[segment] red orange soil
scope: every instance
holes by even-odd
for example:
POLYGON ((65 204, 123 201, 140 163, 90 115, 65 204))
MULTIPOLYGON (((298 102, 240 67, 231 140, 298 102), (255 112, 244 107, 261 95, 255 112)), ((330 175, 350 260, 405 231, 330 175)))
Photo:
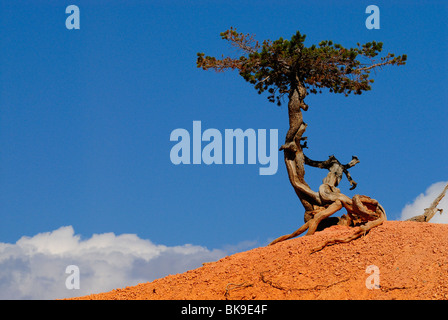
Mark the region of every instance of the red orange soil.
POLYGON ((77 299, 156 299, 172 300, 187 299, 191 300, 204 299, 383 299, 448 299, 448 225, 412 222, 386 221, 380 226, 373 229, 366 235, 349 243, 336 244, 325 248, 322 251, 310 254, 312 248, 335 236, 346 236, 354 231, 346 227, 335 226, 316 233, 312 236, 306 236, 232 255, 215 262, 207 263, 200 268, 135 286, 82 297, 77 299), (365 280, 373 274, 366 273, 366 268, 371 265, 378 266, 380 289, 367 289, 365 280))

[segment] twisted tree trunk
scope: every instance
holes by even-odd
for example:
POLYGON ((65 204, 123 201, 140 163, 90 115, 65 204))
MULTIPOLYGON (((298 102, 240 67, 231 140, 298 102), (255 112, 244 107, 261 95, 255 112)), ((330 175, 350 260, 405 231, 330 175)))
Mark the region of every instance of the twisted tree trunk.
POLYGON ((305 224, 291 234, 280 237, 271 242, 270 245, 295 237, 308 230, 307 235, 312 235, 321 225, 340 224, 358 227, 354 234, 348 238, 332 240, 320 247, 313 250, 313 252, 320 250, 326 246, 334 243, 350 241, 367 232, 372 228, 382 223, 386 218, 385 211, 377 201, 366 196, 355 195, 352 199, 346 196, 337 187, 344 173, 347 177, 353 189, 357 186, 347 170, 360 162, 355 155, 348 164, 343 165, 334 156, 330 156, 328 160, 322 161, 314 161, 305 156, 303 150, 306 146, 306 139, 303 135, 307 126, 303 119, 302 110, 306 111, 308 107, 305 103, 306 89, 301 82, 297 81, 295 86, 291 86, 288 105, 289 123, 289 129, 286 135, 285 144, 279 149, 284 151, 284 159, 290 181, 305 210, 304 219, 305 224), (318 192, 312 190, 305 180, 305 164, 311 166, 329 170, 320 187, 318 192), (343 207, 346 209, 348 214, 338 218, 328 219, 343 207))

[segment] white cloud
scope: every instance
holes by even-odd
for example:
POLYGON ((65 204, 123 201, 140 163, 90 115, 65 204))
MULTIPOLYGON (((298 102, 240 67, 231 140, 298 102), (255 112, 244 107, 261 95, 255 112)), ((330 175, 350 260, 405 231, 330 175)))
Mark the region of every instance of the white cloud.
MULTIPOLYGON (((442 181, 433 184, 423 193, 418 196, 412 203, 406 205, 401 212, 401 216, 400 220, 405 220, 410 218, 424 213, 424 209, 429 207, 434 200, 442 191, 446 185, 447 185, 448 181, 442 181)), ((438 208, 443 210, 442 214, 437 213, 430 221, 432 223, 448 223, 448 192, 443 199, 439 203, 438 208)))
POLYGON ((48 299, 65 298, 102 292, 150 281, 171 274, 179 273, 202 266, 202 262, 216 261, 229 253, 218 249, 210 250, 204 247, 190 244, 175 246, 156 245, 149 240, 142 239, 134 234, 128 234, 116 235, 112 233, 97 234, 83 241, 79 235, 75 235, 74 230, 71 226, 65 226, 51 232, 40 233, 32 237, 22 237, 14 244, 0 243, 0 299, 48 299), (70 274, 65 274, 67 265, 75 265, 79 267, 80 273, 80 289, 67 289, 65 283, 70 274))

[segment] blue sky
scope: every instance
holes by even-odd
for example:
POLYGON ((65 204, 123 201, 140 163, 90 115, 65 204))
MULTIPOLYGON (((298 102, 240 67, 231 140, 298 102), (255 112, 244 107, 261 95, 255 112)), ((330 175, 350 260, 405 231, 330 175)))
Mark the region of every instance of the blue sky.
MULTIPOLYGON (((20 239, 70 226, 81 239, 88 239, 94 234, 135 234, 140 238, 171 247, 191 244, 211 249, 241 248, 241 244, 265 245, 268 240, 295 230, 303 222, 303 210, 288 180, 280 152, 278 172, 271 176, 258 175, 259 165, 172 165, 169 152, 176 142, 170 141, 170 133, 180 127, 192 132, 193 121, 201 120, 203 130, 214 127, 223 133, 225 129, 278 129, 280 146, 288 127, 287 109, 268 102, 265 95, 260 95, 235 72, 217 74, 196 69, 196 52, 204 52, 209 55, 234 54, 218 34, 233 26, 242 32, 255 34, 258 40, 288 38, 298 30, 307 35, 307 46, 328 39, 349 47, 374 40, 384 42, 383 51, 409 55, 406 66, 385 68, 374 75, 373 90, 362 95, 347 97, 327 93, 307 97, 310 110, 305 113, 310 159, 323 160, 333 153, 344 163, 354 154, 362 161, 350 172, 359 186, 352 192, 346 179, 339 185, 347 195, 366 194, 380 201, 392 221, 400 219, 403 208, 435 183, 447 180, 448 169, 446 55, 448 49, 446 21, 448 5, 445 1, 322 1, 318 3, 306 1, 73 1, 1 1, 0 10, 0 243, 13 244, 20 239), (367 30, 365 7, 375 3, 380 9, 380 30, 367 30), (80 8, 80 30, 67 30, 65 8, 73 3, 80 8)), ((326 173, 309 167, 305 179, 316 190, 326 173)))

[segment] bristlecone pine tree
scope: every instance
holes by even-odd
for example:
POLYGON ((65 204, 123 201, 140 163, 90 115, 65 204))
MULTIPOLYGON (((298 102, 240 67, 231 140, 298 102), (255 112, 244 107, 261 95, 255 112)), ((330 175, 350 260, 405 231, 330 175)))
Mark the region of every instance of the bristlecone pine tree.
POLYGON ((396 56, 390 53, 380 58, 377 57, 382 50, 383 43, 373 41, 362 45, 358 43, 356 48, 346 48, 331 41, 322 41, 318 45, 304 46, 305 36, 298 31, 288 40, 281 38, 275 41, 265 40, 260 44, 252 35, 240 33, 233 27, 221 34, 222 39, 226 40, 243 54, 238 58, 224 57, 217 59, 198 52, 197 67, 206 70, 211 69, 219 72, 238 69, 240 75, 256 89, 259 94, 268 91, 268 101, 281 105, 285 99, 288 103, 289 126, 284 145, 279 149, 284 151, 284 158, 290 182, 305 210, 304 217, 305 224, 291 234, 283 236, 273 241, 270 245, 299 235, 306 231, 308 236, 325 225, 336 224, 354 226, 355 232, 347 238, 334 239, 313 250, 318 251, 328 245, 340 242, 347 242, 355 239, 386 220, 386 213, 382 206, 375 200, 363 195, 356 195, 350 198, 342 193, 337 187, 344 173, 354 190, 356 184, 351 177, 348 170, 360 161, 354 155, 348 164, 341 164, 336 157, 332 156, 322 162, 309 159, 304 153, 307 143, 304 135, 307 125, 304 121, 302 111, 309 110, 304 98, 309 94, 322 93, 322 89, 347 96, 351 94, 359 95, 364 91, 370 90, 374 79, 369 79, 371 71, 389 65, 405 65, 406 55, 396 56), (305 165, 329 170, 318 191, 313 191, 305 181, 305 165), (329 217, 344 207, 348 213, 338 217, 329 217))

